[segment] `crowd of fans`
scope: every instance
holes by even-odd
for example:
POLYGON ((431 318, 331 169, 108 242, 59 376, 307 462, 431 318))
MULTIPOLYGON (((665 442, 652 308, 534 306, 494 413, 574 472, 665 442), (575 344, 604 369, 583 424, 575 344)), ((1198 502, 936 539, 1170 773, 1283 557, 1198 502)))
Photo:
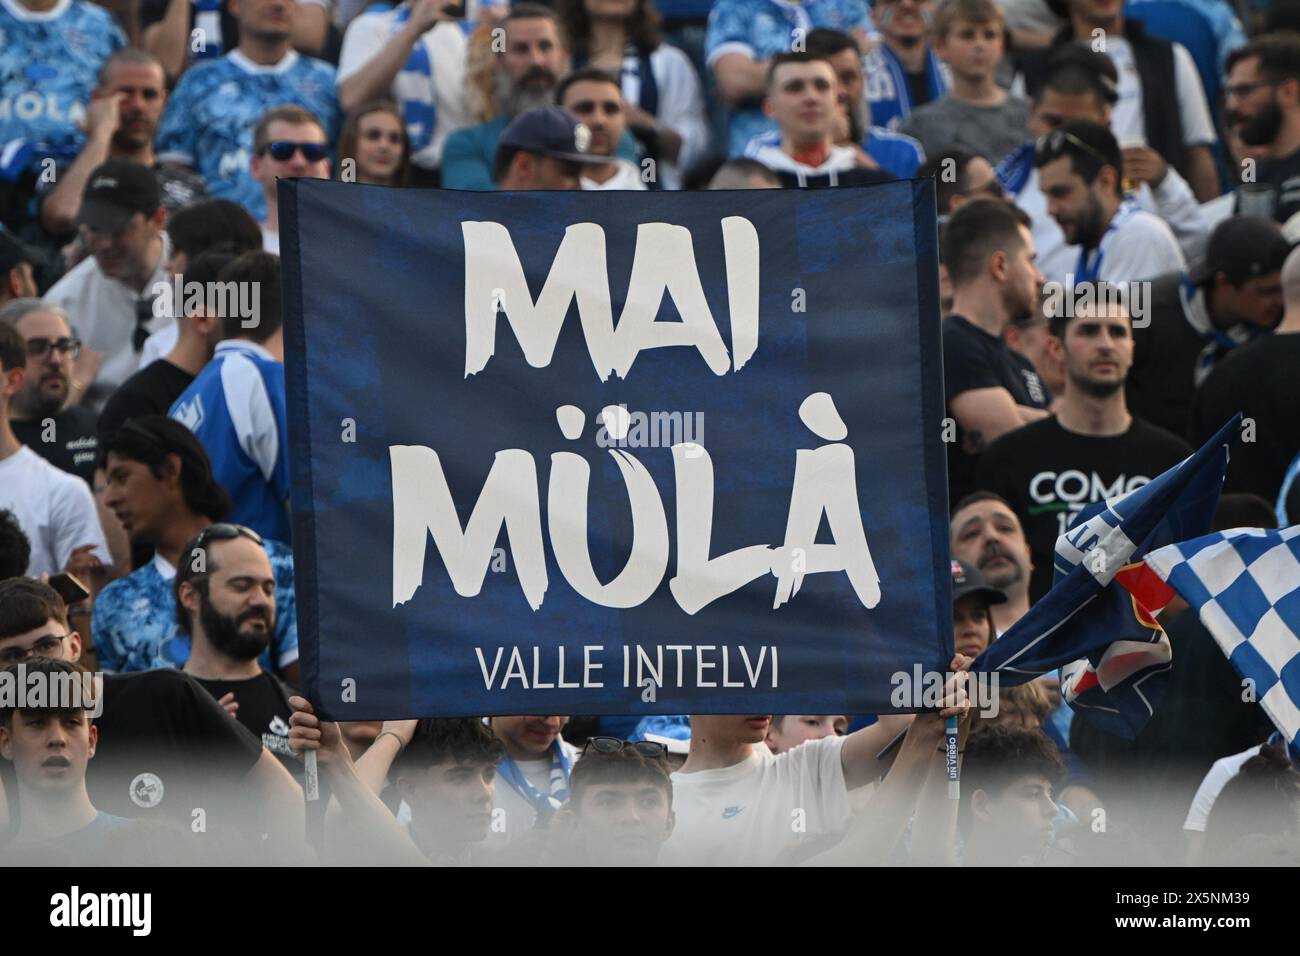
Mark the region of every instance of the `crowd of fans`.
POLYGON ((1300 5, 1164 0, 659 0, 558 0, 554 3, 424 0, 369 5, 358 0, 0 0, 0 666, 53 677, 103 670, 92 708, 6 707, 0 715, 0 853, 7 860, 153 862, 310 859, 423 863, 996 863, 1300 862, 1300 772, 1195 613, 1165 619, 1175 652, 1168 694, 1149 726, 1130 741, 1075 720, 1052 677, 999 692, 997 714, 975 713, 962 670, 1050 589, 1054 541, 1083 507, 1142 486, 1244 412, 1215 526, 1273 527, 1300 517, 1300 58, 1300 5), (911 715, 547 716, 329 723, 295 692, 298 681, 280 293, 277 180, 321 177, 390 187, 629 190, 827 188, 932 177, 938 208, 956 658, 941 710, 911 715), (159 293, 177 280, 259 290, 255 324, 233 303, 159 293), (947 799, 943 732, 947 716, 961 717, 962 799, 947 799), (317 752, 324 798, 304 810, 303 751, 317 752))

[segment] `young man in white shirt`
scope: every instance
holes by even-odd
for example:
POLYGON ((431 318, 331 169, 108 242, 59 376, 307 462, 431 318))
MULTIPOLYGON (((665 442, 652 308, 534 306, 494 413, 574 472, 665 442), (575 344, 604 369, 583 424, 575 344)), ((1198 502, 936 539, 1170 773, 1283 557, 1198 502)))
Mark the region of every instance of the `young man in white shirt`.
POLYGON ((1162 274, 1186 268, 1186 260, 1169 226, 1157 216, 1139 208, 1134 200, 1125 196, 1121 187, 1123 160, 1116 137, 1102 125, 1078 119, 1063 125, 1039 142, 1034 161, 1049 214, 1058 222, 1067 242, 1081 248, 1072 276, 1074 284, 1100 281, 1118 283, 1150 279, 1162 274))
POLYGON ((266 218, 259 224, 263 235, 263 251, 279 256, 280 248, 277 178, 306 178, 329 179, 328 138, 321 123, 307 108, 290 104, 273 108, 261 118, 254 132, 254 154, 251 160, 252 175, 261 185, 265 202, 266 218))
POLYGON ((32 547, 27 574, 34 576, 69 569, 95 590, 106 579, 111 559, 89 487, 80 479, 55 467, 18 441, 10 424, 10 405, 23 386, 27 356, 26 343, 14 327, 0 322, 0 508, 12 511, 32 547))
POLYGON ((534 829, 546 829, 555 813, 568 798, 570 771, 580 752, 559 735, 569 717, 565 716, 506 716, 490 718, 489 726, 504 746, 505 752, 498 763, 494 809, 505 826, 499 830, 495 829, 490 839, 497 849, 534 829))
POLYGON ((103 354, 103 363, 94 383, 89 385, 82 401, 99 408, 112 390, 137 370, 144 341, 150 333, 164 326, 171 317, 155 315, 152 305, 153 288, 170 280, 166 266, 171 247, 163 229, 166 215, 155 174, 147 167, 133 160, 116 159, 103 163, 90 174, 77 217, 91 255, 66 274, 46 293, 45 300, 64 309, 84 345, 103 354))
POLYGON ((570 73, 558 86, 556 102, 575 116, 590 132, 590 153, 610 158, 606 165, 585 167, 579 181, 583 190, 621 190, 644 191, 647 187, 636 164, 615 155, 615 151, 627 125, 621 89, 615 78, 599 69, 589 68, 570 73))

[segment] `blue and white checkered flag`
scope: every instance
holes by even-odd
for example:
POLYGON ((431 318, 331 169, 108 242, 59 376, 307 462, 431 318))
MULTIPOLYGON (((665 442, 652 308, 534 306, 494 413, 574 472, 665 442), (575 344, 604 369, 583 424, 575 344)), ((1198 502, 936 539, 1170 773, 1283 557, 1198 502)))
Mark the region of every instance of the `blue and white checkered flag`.
POLYGON ((1285 738, 1294 757, 1300 760, 1300 524, 1283 530, 1240 529, 1218 532, 1148 553, 1144 562, 1195 610, 1242 678, 1252 682, 1257 700, 1285 738))

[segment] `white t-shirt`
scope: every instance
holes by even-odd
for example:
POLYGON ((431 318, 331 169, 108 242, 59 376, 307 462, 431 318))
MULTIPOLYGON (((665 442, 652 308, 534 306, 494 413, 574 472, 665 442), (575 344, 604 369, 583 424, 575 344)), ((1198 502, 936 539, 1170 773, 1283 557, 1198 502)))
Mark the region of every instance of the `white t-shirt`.
POLYGON ((270 229, 264 224, 259 224, 263 242, 263 251, 279 256, 280 252, 280 235, 279 231, 270 229))
POLYGON ((11 510, 31 545, 31 559, 26 573, 30 576, 58 573, 65 567, 74 548, 87 544, 95 544, 95 555, 106 565, 112 562, 90 489, 82 479, 56 468, 24 445, 15 453, 0 461, 0 509, 11 510))
POLYGON ((1209 816, 1214 804, 1224 788, 1239 772, 1244 763, 1261 752, 1262 745, 1257 745, 1242 752, 1217 760, 1206 774, 1194 797, 1182 829, 1205 833, 1209 816))
POLYGON ((1115 218, 1124 217, 1117 227, 1104 235, 1100 245, 1102 259, 1099 276, 1100 280, 1115 283, 1150 279, 1172 271, 1186 269, 1186 260, 1170 227, 1156 215, 1136 207, 1128 213, 1122 205, 1115 218))
POLYGON ((621 158, 614 161, 618 171, 606 181, 601 183, 583 176, 580 181, 581 189, 586 190, 623 190, 642 191, 647 189, 647 184, 641 180, 638 167, 629 161, 621 158))
POLYGON ((143 347, 140 359, 140 369, 146 368, 153 362, 166 356, 178 344, 179 330, 177 323, 174 319, 160 329, 150 334, 143 347))
MULTIPOLYGON (((152 295, 152 287, 159 282, 170 284, 170 276, 165 267, 170 255, 170 241, 164 232, 162 250, 152 275, 142 291, 137 291, 102 272, 93 256, 89 256, 60 279, 44 296, 44 301, 64 309, 74 330, 86 346, 104 354, 104 362, 95 381, 96 392, 105 393, 118 386, 139 368, 140 356, 133 345, 138 300, 152 295)), ((145 327, 152 332, 172 322, 171 316, 152 317, 145 327)))
MULTIPOLYGON (((1161 107, 1168 105, 1168 97, 1173 96, 1179 109, 1184 143, 1188 146, 1213 143, 1217 139, 1205 94, 1195 63, 1190 54, 1181 44, 1173 43, 1175 91, 1160 91, 1161 107)), ((1119 76, 1118 92, 1119 98, 1113 109, 1111 127, 1121 146, 1145 143, 1145 120, 1144 93, 1131 46, 1124 37, 1107 37, 1105 51, 1115 64, 1119 76)))
MULTIPOLYGON (((448 135, 475 122, 470 110, 466 79, 467 36, 459 23, 440 22, 423 34, 420 41, 425 46, 432 69, 432 85, 425 75, 400 69, 389 92, 399 105, 409 100, 431 103, 436 111, 435 129, 429 144, 414 154, 411 160, 425 169, 436 169, 440 162, 443 145, 448 135)), ((363 13, 350 23, 344 36, 335 81, 340 84, 370 61, 395 33, 399 9, 363 13)))
POLYGON ((841 761, 841 749, 846 737, 832 736, 804 743, 779 755, 773 755, 765 744, 754 745, 750 758, 729 768, 672 774, 676 826, 659 859, 665 865, 693 865, 754 866, 793 862, 826 849, 825 839, 846 829, 851 813, 841 761))

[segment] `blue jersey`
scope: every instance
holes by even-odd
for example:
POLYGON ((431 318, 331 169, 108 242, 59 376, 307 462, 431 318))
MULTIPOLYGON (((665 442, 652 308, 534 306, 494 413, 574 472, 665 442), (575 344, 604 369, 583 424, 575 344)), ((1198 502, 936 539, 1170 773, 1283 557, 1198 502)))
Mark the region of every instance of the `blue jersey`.
POLYGON ((212 197, 240 202, 259 222, 267 215, 261 185, 253 178, 250 167, 255 126, 264 114, 278 105, 297 104, 309 109, 324 124, 327 136, 332 143, 338 132, 339 112, 335 94, 335 71, 332 65, 291 51, 274 67, 258 66, 237 50, 219 59, 191 66, 182 76, 170 98, 157 135, 157 150, 160 160, 180 162, 196 170, 207 181, 212 197))
POLYGON ((229 520, 249 526, 265 537, 288 542, 291 536, 286 502, 290 494, 286 451, 287 433, 284 366, 259 345, 247 340, 227 340, 219 343, 213 358, 172 406, 169 415, 193 431, 208 452, 216 479, 230 495, 233 505, 229 520))
POLYGON ((0 0, 0 145, 16 152, 24 142, 28 148, 24 155, 30 164, 51 156, 60 164, 76 157, 85 139, 78 125, 84 118, 91 91, 97 86, 99 69, 106 57, 126 45, 124 33, 106 9, 80 0, 59 0, 51 11, 38 13, 26 9, 15 0, 0 0))
MULTIPOLYGON (((190 655, 190 637, 180 631, 177 625, 173 585, 175 570, 156 555, 153 560, 125 577, 107 584, 95 600, 92 618, 92 633, 97 662, 102 669, 120 672, 182 667, 190 655)), ((281 670, 298 659, 298 645, 292 552, 285 545, 267 539, 265 544, 275 578, 276 624, 270 645, 259 660, 264 671, 281 670)))
POLYGON ((884 171, 899 178, 913 178, 926 160, 924 150, 920 143, 912 137, 878 126, 870 126, 862 142, 862 148, 884 171))
MULTIPOLYGON (((868 8, 864 0, 718 0, 709 15, 705 45, 707 66, 712 69, 719 58, 729 53, 742 53, 759 62, 791 50, 795 40, 804 37, 815 28, 823 27, 847 32, 856 28, 869 29, 868 8)), ((728 155, 741 156, 750 140, 770 128, 770 123, 755 103, 732 110, 728 120, 728 155)))

